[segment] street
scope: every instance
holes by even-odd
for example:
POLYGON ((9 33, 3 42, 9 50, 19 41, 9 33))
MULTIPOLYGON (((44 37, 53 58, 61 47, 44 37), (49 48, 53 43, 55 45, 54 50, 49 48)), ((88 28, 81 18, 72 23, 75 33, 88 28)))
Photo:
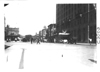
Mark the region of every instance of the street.
POLYGON ((66 44, 49 43, 44 43, 38 44, 34 43, 32 44, 29 42, 24 43, 22 42, 10 42, 8 43, 4 43, 7 45, 12 46, 10 47, 9 48, 5 50, 6 58, 6 65, 7 63, 6 67, 9 69, 30 69, 34 71, 42 71, 46 72, 47 70, 51 72, 53 70, 62 72, 64 71, 62 70, 67 71, 71 69, 84 68, 92 68, 96 66, 96 63, 90 60, 97 60, 96 57, 96 46, 94 45, 82 45, 66 44))
POLYGON ((4 47, 4 57, 5 66, 4 67, 7 72, 8 72, 9 68, 11 72, 11 70, 15 70, 12 72, 15 72, 16 69, 21 70, 24 72, 26 71, 28 72, 32 71, 33 72, 77 72, 78 69, 79 71, 80 72, 92 72, 90 71, 96 72, 99 62, 97 60, 97 46, 100 42, 99 39, 100 39, 98 34, 100 29, 97 25, 96 19, 97 7, 97 3, 68 3, 68 1, 61 3, 63 2, 55 1, 37 1, 29 0, 29 1, 22 3, 24 2, 4 2, 4 9, 3 7, 4 13, 3 12, 4 22, 4 38, 3 38, 5 42, 4 47))

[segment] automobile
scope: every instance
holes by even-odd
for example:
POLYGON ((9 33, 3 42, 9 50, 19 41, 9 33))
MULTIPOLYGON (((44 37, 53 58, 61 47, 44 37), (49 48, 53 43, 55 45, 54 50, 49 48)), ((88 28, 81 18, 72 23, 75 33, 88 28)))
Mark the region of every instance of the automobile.
POLYGON ((63 40, 59 40, 60 43, 63 43, 63 40))
POLYGON ((20 41, 27 42, 27 40, 28 39, 24 38, 20 41))
POLYGON ((63 43, 68 43, 68 41, 69 40, 65 39, 64 38, 63 43))
POLYGON ((76 39, 72 38, 69 40, 68 39, 68 43, 72 44, 76 44, 76 39))
POLYGON ((47 42, 47 39, 44 39, 44 42, 47 42))
POLYGON ((19 41, 18 40, 18 38, 15 38, 15 42, 19 41))

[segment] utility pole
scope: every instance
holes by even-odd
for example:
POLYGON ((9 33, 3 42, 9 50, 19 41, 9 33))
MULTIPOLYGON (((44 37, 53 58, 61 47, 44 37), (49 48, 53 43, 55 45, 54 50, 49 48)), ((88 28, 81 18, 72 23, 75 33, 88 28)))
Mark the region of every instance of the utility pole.
POLYGON ((89 42, 89 31, 90 33, 89 28, 89 3, 88 6, 88 44, 89 42))
MULTIPOLYGON (((6 25, 6 21, 5 12, 4 15, 4 28, 6 25)), ((5 7, 9 5, 8 3, 5 3, 4 6, 5 7)))
MULTIPOLYGON (((5 41, 7 39, 8 31, 9 30, 6 30, 5 26, 6 28, 6 17, 4 12, 4 23, 5 35, 5 41)), ((9 5, 9 3, 5 3, 4 6, 5 7, 9 5)))

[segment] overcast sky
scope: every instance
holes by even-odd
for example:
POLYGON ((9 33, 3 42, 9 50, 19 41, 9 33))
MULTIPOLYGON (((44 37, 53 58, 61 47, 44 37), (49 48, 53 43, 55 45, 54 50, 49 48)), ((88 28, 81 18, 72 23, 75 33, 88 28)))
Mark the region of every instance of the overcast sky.
MULTIPOLYGON (((41 30, 42 30, 44 26, 47 26, 52 23, 56 23, 56 4, 61 3, 68 3, 66 4, 73 3, 87 3, 87 1, 83 0, 85 1, 77 0, 78 1, 74 0, 20 0, 22 1, 16 0, 5 0, 8 1, 4 3, 9 3, 9 5, 3 9, 5 10, 6 23, 10 25, 10 27, 19 27, 19 31, 20 31, 19 33, 23 35, 30 34, 34 35, 37 31, 37 33, 41 30)), ((89 2, 95 3, 95 0, 94 2, 90 0, 89 2)))
POLYGON ((49 2, 45 0, 45 2, 41 1, 31 1, 15 2, 10 2, 8 6, 6 7, 5 8, 5 14, 6 20, 6 24, 10 25, 10 27, 19 27, 19 31, 20 31, 19 33, 23 35, 30 34, 34 35, 36 32, 39 32, 39 30, 42 30, 44 26, 47 26, 52 23, 56 23, 56 3, 49 2))

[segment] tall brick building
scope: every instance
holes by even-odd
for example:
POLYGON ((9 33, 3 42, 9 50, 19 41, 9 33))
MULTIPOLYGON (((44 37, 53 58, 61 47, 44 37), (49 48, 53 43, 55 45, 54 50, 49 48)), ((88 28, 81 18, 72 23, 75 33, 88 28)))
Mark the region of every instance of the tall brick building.
POLYGON ((57 4, 56 7, 56 19, 57 29, 57 33, 64 31, 66 31, 70 33, 71 35, 71 37, 75 37, 77 38, 77 42, 88 42, 90 37, 93 41, 91 42, 96 43, 96 4, 57 4))

